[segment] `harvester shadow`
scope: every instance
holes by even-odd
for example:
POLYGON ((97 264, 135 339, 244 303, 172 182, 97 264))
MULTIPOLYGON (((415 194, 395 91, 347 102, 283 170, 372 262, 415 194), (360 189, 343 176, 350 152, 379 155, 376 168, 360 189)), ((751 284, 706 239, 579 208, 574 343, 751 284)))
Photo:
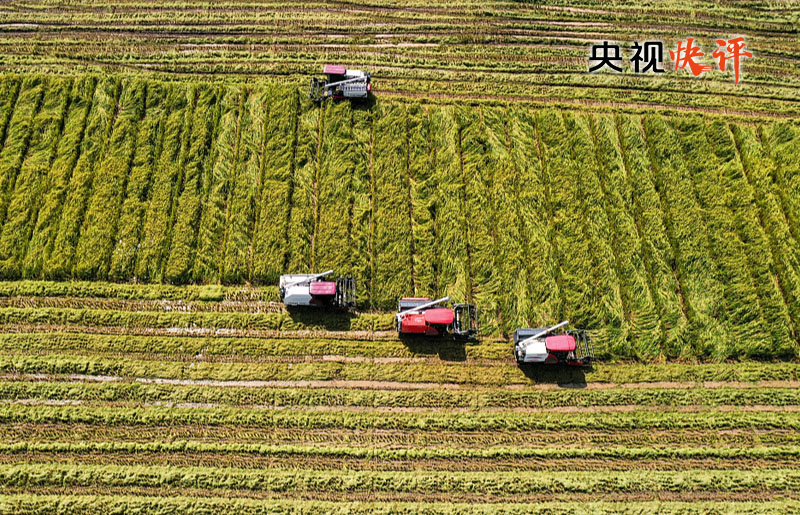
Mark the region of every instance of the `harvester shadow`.
POLYGON ((440 339, 408 335, 400 335, 400 340, 410 352, 416 354, 436 356, 443 361, 461 362, 466 361, 467 357, 466 353, 465 342, 456 340, 440 339))
POLYGON ((287 311, 293 323, 298 325, 298 327, 317 327, 324 330, 331 331, 346 331, 351 330, 352 321, 357 316, 351 312, 341 311, 342 312, 328 311, 322 312, 317 308, 289 307, 287 311))
POLYGON ((370 92, 367 98, 360 100, 351 102, 351 107, 353 110, 364 111, 371 111, 375 107, 376 103, 376 97, 370 92))
POLYGON ((527 378, 538 384, 557 384, 559 387, 579 389, 586 388, 586 373, 592 370, 591 367, 580 367, 564 365, 537 364, 533 363, 517 364, 527 378))

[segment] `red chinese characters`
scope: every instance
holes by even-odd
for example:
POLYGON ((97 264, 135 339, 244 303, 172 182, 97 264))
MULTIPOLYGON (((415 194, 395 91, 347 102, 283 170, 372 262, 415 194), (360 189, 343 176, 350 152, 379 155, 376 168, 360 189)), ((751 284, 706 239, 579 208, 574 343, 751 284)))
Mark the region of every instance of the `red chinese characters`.
POLYGON ((701 50, 699 46, 694 45, 694 38, 689 37, 684 45, 684 41, 679 41, 675 51, 669 50, 670 57, 675 63, 675 70, 683 69, 688 65, 692 74, 697 77, 711 69, 710 65, 697 62, 693 59, 702 57, 705 55, 701 50))
POLYGON ((752 53, 743 50, 746 45, 743 37, 739 37, 728 40, 716 40, 716 44, 720 46, 712 53, 712 57, 718 58, 720 71, 725 71, 727 60, 732 59, 733 61, 735 83, 739 83, 740 67, 740 59, 743 57, 753 58, 752 53))

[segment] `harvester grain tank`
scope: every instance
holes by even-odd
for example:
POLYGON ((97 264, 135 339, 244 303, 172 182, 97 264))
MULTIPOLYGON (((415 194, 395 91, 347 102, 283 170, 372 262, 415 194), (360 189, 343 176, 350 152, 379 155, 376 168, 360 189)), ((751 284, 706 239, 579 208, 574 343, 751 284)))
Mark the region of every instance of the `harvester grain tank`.
POLYGON ((330 99, 336 100, 353 99, 367 99, 371 90, 371 74, 360 70, 348 70, 344 65, 325 65, 323 72, 327 78, 312 77, 310 84, 310 97, 312 101, 317 102, 330 99))
POLYGON ((477 334, 477 309, 475 305, 466 303, 456 304, 451 307, 442 306, 451 300, 448 296, 433 301, 428 297, 404 297, 399 300, 396 318, 396 327, 399 335, 441 336, 450 335, 460 338, 471 338, 477 334))
POLYGON ((513 337, 516 360, 520 363, 563 364, 577 366, 590 366, 594 360, 592 342, 586 330, 566 330, 555 335, 555 331, 568 325, 570 321, 564 321, 550 328, 518 329, 514 332, 513 337))
POLYGON ((289 274, 280 276, 279 287, 281 299, 287 307, 316 307, 346 310, 352 309, 355 304, 355 280, 351 277, 339 277, 332 281, 324 280, 326 276, 333 274, 333 269, 317 274, 289 274))

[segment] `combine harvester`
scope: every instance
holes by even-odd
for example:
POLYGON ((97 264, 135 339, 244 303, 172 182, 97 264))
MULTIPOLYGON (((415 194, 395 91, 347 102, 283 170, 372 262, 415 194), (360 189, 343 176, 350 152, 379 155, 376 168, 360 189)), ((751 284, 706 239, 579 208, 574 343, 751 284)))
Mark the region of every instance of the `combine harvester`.
POLYGON ((554 334, 547 336, 552 332, 569 324, 569 321, 564 321, 552 327, 544 329, 517 329, 513 335, 515 354, 518 363, 564 364, 575 366, 591 366, 594 360, 592 343, 586 330, 568 330, 560 334, 554 334))
POLYGON ((333 269, 319 274, 292 274, 280 276, 279 287, 281 299, 287 307, 319 307, 346 311, 355 308, 355 280, 351 277, 340 277, 333 281, 326 281, 322 278, 333 273, 333 269))
POLYGON ((468 339, 474 337, 477 333, 477 307, 472 304, 455 304, 452 308, 436 306, 449 302, 450 298, 446 297, 432 301, 427 297, 404 297, 399 300, 396 318, 396 327, 399 335, 440 336, 451 335, 456 338, 468 339))
POLYGON ((318 103, 330 99, 336 100, 351 99, 367 99, 371 90, 371 74, 358 70, 348 70, 342 65, 326 65, 322 71, 328 78, 312 77, 310 85, 310 96, 311 100, 318 103))

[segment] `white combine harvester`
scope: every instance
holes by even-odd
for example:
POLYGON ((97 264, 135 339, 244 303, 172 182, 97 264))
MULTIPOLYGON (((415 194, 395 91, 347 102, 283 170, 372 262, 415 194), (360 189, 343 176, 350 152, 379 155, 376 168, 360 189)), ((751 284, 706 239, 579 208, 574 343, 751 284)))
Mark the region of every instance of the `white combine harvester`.
POLYGON ((569 324, 569 321, 564 321, 550 328, 518 329, 513 334, 515 354, 518 363, 563 364, 577 366, 590 366, 593 361, 593 347, 588 334, 585 330, 568 330, 560 334, 550 334, 569 324))
POLYGON ((344 65, 325 65, 323 72, 328 78, 312 77, 310 84, 310 99, 315 102, 321 102, 325 100, 364 99, 368 98, 371 88, 371 74, 360 70, 348 70, 344 65))
POLYGON ((325 281, 324 277, 333 274, 333 269, 319 274, 289 274, 280 276, 279 287, 282 301, 288 307, 316 307, 343 310, 349 310, 355 307, 355 280, 351 277, 340 277, 332 281, 325 281))

